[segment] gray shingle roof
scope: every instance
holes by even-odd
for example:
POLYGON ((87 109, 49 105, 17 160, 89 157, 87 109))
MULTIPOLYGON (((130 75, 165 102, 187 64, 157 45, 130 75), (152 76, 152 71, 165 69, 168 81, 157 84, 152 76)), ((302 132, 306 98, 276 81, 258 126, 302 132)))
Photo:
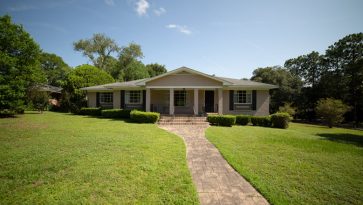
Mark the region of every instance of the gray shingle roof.
MULTIPOLYGON (((226 87, 235 87, 248 88, 265 89, 269 89, 278 88, 278 86, 274 85, 247 80, 236 79, 223 77, 211 76, 212 77, 217 80, 219 79, 222 81, 231 83, 231 85, 228 84, 226 87)), ((114 88, 132 88, 143 87, 139 84, 142 84, 144 80, 145 81, 146 81, 151 78, 146 78, 142 79, 124 82, 118 82, 107 84, 81 88, 81 90, 96 91, 108 90, 112 90, 114 88)), ((176 70, 168 72, 168 73, 175 72, 176 70)), ((184 67, 180 68, 178 69, 183 69, 184 67)))
POLYGON ((241 79, 237 79, 222 77, 216 77, 227 81, 228 81, 232 83, 232 86, 238 86, 255 87, 253 86, 259 87, 274 88, 278 88, 278 86, 270 84, 263 83, 254 81, 241 79))

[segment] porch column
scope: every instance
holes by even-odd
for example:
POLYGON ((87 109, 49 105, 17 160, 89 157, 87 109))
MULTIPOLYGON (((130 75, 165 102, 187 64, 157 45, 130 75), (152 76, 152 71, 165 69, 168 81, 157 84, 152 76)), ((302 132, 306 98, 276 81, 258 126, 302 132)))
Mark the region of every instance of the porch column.
POLYGON ((170 88, 169 93, 170 94, 169 99, 169 113, 170 115, 174 115, 174 89, 172 88, 170 88))
POLYGON ((220 88, 218 90, 218 114, 223 114, 223 90, 224 89, 220 88))
POLYGON ((199 89, 194 89, 194 104, 193 109, 194 107, 193 111, 194 109, 194 115, 198 115, 199 111, 198 110, 199 105, 198 104, 198 95, 199 89))
POLYGON ((150 112, 150 88, 146 88, 146 100, 145 98, 146 102, 146 112, 150 112))

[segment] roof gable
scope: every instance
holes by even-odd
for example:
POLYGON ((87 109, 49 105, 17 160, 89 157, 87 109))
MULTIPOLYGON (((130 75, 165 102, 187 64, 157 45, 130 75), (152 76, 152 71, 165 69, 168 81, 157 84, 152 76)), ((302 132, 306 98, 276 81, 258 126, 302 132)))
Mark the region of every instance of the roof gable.
POLYGON ((193 74, 198 75, 220 82, 224 85, 229 85, 232 83, 226 80, 222 79, 221 79, 217 77, 206 74, 202 72, 197 71, 190 68, 185 67, 181 67, 177 69, 176 69, 160 75, 150 78, 144 80, 137 83, 136 84, 141 86, 146 85, 146 83, 168 76, 176 74, 182 75, 183 74, 193 74))

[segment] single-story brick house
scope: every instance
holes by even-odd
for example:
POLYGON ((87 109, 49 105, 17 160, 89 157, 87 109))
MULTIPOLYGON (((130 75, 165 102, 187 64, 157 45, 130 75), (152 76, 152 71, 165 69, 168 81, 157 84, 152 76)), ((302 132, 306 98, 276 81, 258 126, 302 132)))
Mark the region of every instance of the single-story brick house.
POLYGON ((246 80, 227 78, 210 75, 186 67, 182 67, 154 77, 125 82, 119 82, 82 88, 87 92, 88 107, 99 107, 129 109, 138 109, 172 115, 183 114, 195 115, 208 113, 231 114, 244 114, 261 116, 269 114, 269 104, 270 100, 269 91, 271 89, 277 88, 278 86, 246 80))

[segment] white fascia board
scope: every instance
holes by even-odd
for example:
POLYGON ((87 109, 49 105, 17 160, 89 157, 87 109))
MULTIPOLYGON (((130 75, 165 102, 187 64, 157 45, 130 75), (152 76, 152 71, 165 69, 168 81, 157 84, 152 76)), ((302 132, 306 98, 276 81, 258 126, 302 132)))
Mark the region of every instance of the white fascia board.
POLYGON ((187 89, 197 88, 200 89, 210 89, 223 88, 223 86, 146 86, 146 88, 151 88, 158 89, 162 88, 167 89, 173 88, 180 89, 186 88, 187 89))

